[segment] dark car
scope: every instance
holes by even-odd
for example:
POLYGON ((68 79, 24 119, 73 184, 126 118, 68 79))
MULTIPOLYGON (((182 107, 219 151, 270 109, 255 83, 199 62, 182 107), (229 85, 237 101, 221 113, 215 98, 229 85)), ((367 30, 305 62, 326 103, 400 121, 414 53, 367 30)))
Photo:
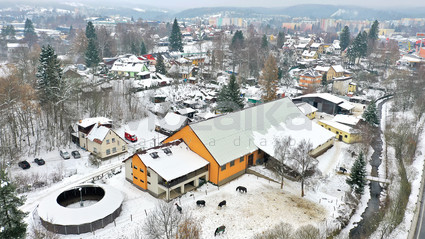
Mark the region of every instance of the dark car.
POLYGON ((18 163, 18 166, 22 168, 23 169, 29 169, 30 168, 30 164, 25 160, 26 161, 22 161, 18 163))
POLYGON ((60 150, 60 156, 64 159, 70 159, 70 155, 67 151, 63 150, 60 150))
POLYGON ((35 157, 34 162, 41 166, 42 165, 46 164, 45 163, 45 161, 41 158, 36 158, 35 157))
POLYGON ((72 151, 71 154, 74 158, 81 158, 81 156, 79 152, 77 151, 72 151))

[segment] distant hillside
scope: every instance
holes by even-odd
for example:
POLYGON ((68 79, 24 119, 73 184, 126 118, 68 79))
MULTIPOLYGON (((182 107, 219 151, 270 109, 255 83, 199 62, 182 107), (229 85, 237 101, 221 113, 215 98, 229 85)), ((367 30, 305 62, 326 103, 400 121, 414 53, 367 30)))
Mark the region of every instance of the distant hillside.
POLYGON ((421 17, 425 16, 425 8, 421 8, 396 10, 379 10, 353 6, 343 6, 312 4, 305 4, 282 8, 250 8, 228 7, 200 8, 185 10, 176 14, 175 17, 180 18, 188 18, 199 17, 227 12, 228 16, 237 17, 275 16, 305 17, 308 17, 313 19, 320 18, 330 18, 352 20, 372 19, 385 20, 399 19, 403 17, 421 17))

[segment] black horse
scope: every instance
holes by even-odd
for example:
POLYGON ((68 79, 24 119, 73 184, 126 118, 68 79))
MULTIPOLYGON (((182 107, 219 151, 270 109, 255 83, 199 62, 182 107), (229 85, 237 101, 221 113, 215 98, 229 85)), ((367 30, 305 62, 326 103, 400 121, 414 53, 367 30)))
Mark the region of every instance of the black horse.
POLYGON ((217 205, 221 208, 223 207, 221 206, 226 206, 226 200, 224 200, 222 201, 217 205))
POLYGON ((247 193, 247 188, 242 186, 238 186, 236 189, 236 191, 238 191, 242 193, 247 193))
POLYGON ((216 236, 221 233, 224 233, 225 231, 225 226, 224 225, 219 227, 215 230, 214 236, 216 236))
POLYGON ((196 202, 197 206, 201 206, 205 207, 205 201, 203 200, 199 200, 197 201, 196 202))
POLYGON ((182 213, 182 209, 176 202, 175 204, 176 206, 178 211, 181 213, 182 213))

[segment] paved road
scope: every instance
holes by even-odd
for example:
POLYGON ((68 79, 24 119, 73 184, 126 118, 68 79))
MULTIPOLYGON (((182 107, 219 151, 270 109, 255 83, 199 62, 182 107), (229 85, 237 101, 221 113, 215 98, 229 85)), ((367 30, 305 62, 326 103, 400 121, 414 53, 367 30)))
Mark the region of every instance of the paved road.
MULTIPOLYGON (((425 219, 424 221, 425 210, 424 203, 423 203, 425 199, 425 193, 423 193, 422 196, 422 198, 420 198, 421 204, 419 216, 416 228, 416 230, 414 238, 417 239, 421 239, 425 238, 425 219)), ((421 189, 424 190, 424 188, 421 189)))

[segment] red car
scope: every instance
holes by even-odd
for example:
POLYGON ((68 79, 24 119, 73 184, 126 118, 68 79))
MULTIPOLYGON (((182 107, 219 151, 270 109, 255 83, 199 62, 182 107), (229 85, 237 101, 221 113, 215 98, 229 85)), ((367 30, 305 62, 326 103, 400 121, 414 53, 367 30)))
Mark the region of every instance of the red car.
POLYGON ((137 142, 137 137, 136 135, 131 133, 125 132, 125 139, 126 139, 132 142, 137 142))

